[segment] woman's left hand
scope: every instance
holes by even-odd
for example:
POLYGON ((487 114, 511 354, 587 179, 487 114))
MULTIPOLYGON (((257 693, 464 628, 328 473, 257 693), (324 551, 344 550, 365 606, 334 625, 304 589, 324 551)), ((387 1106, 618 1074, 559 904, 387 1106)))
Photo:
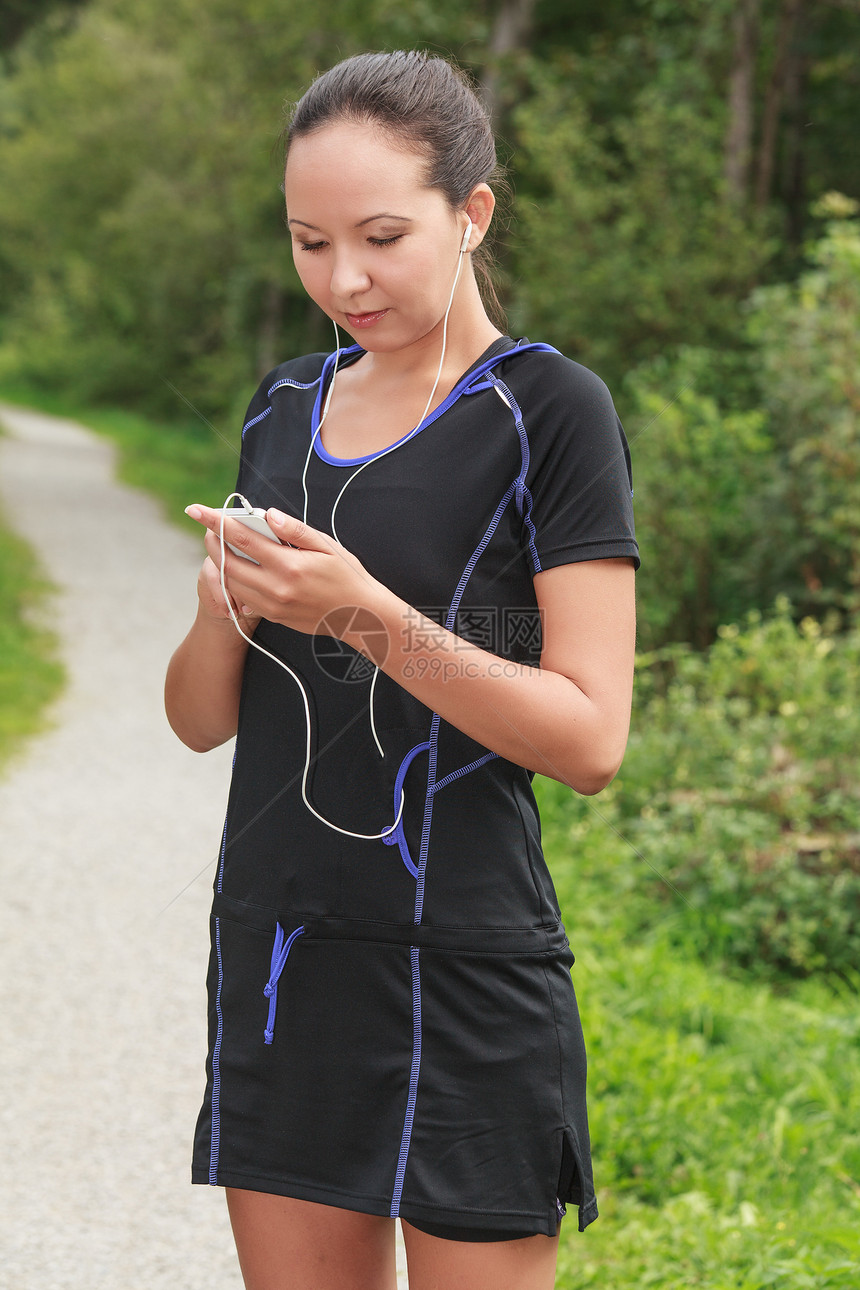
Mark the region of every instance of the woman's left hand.
MULTIPOLYGON (((337 635, 341 621, 344 629, 355 613, 380 587, 358 560, 333 538, 276 509, 268 509, 266 517, 270 528, 284 545, 279 546, 232 518, 224 521, 226 587, 244 613, 257 615, 308 634, 337 635), (236 555, 226 546, 227 542, 252 558, 236 555)), ((221 564, 220 512, 197 503, 186 512, 209 530, 205 539, 207 553, 218 568, 221 564)))

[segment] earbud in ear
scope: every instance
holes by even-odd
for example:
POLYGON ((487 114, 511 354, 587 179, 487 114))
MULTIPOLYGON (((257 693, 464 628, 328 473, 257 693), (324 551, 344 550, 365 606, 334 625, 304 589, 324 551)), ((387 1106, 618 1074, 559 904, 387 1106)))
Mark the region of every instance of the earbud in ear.
POLYGON ((460 254, 466 253, 473 228, 473 224, 470 218, 468 220, 467 225, 465 230, 460 249, 460 254))

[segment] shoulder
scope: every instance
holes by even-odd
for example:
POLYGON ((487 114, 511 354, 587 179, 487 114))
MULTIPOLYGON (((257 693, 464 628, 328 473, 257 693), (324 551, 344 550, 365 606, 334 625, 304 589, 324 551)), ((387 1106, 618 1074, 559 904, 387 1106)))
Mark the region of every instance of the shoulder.
POLYGON ((315 395, 327 355, 323 353, 313 353, 288 360, 269 371, 260 382, 248 405, 242 429, 243 438, 248 430, 269 418, 273 410, 273 402, 289 391, 311 391, 315 395))
POLYGON ((267 373, 260 384, 258 393, 263 392, 269 397, 279 389, 287 387, 310 388, 316 386, 320 378, 325 362, 329 355, 323 352, 317 352, 289 359, 267 373))
POLYGON ((509 352, 498 372, 518 402, 530 455, 530 478, 535 479, 544 472, 594 477, 599 466, 599 476, 607 486, 614 486, 611 476, 618 474, 618 484, 632 489, 632 471, 628 443, 608 386, 594 371, 554 350, 526 349, 523 341, 520 347, 509 352))
POLYGON ((507 354, 497 370, 516 393, 521 390, 525 398, 531 396, 537 399, 543 408, 554 403, 568 411, 577 410, 616 414, 611 394, 603 379, 589 368, 553 349, 547 350, 527 349, 525 340, 519 348, 514 348, 507 354))
POLYGON ((595 456, 606 455, 614 458, 620 449, 629 466, 629 449, 610 391, 603 380, 592 370, 554 350, 525 347, 529 342, 521 342, 519 347, 510 351, 496 370, 516 400, 535 466, 548 455, 563 452, 569 457, 584 457, 591 463, 595 456))

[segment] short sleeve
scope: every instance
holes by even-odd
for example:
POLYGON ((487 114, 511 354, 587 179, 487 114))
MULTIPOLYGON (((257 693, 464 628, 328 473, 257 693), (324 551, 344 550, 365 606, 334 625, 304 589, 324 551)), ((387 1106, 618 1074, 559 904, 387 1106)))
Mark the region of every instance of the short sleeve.
POLYGON ((310 420, 310 411, 319 383, 322 366, 327 356, 322 353, 313 353, 281 363, 263 378, 249 404, 243 421, 240 460, 236 490, 256 505, 261 486, 265 486, 273 465, 270 456, 273 446, 265 432, 273 417, 275 402, 285 391, 301 392, 308 400, 308 425, 310 420))
MULTIPOLYGON (((255 472, 249 449, 249 442, 253 442, 253 438, 249 441, 247 437, 250 431, 271 416, 271 402, 269 391, 274 373, 269 373, 258 387, 249 404, 243 421, 239 467, 236 484, 236 492, 247 497, 255 491, 253 487, 255 472)), ((252 505, 255 500, 251 497, 252 505)))
POLYGON ((525 520, 534 573, 568 563, 607 558, 629 557, 639 568, 639 551, 635 535, 632 501, 632 473, 629 447, 610 394, 603 381, 590 370, 558 354, 530 353, 518 371, 505 376, 519 403, 529 451, 525 520))

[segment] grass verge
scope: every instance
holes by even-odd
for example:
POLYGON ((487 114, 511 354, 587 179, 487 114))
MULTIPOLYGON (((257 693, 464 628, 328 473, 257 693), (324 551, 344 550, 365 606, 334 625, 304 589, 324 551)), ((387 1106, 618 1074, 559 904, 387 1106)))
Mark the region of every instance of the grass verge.
POLYGON ((57 656, 57 642, 51 631, 39 622, 39 612, 50 587, 42 576, 29 546, 22 540, 5 529, 0 529, 0 769, 6 765, 26 738, 44 726, 46 709, 62 688, 64 670, 57 656))

